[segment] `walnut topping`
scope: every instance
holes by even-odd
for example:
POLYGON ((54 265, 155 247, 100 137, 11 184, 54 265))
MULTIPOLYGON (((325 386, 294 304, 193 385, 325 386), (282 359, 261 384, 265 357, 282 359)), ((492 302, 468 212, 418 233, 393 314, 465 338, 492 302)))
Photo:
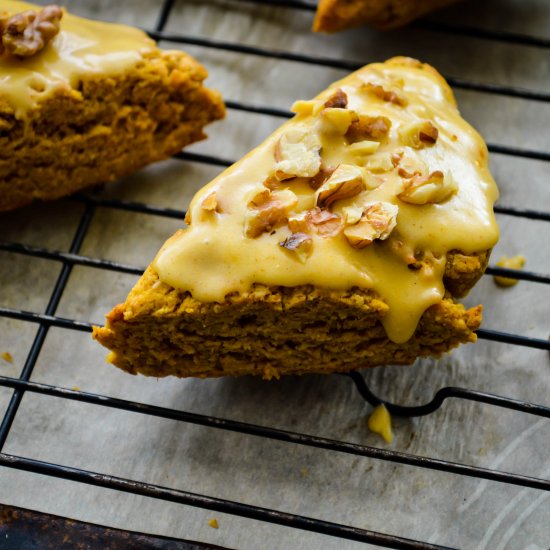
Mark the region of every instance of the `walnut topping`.
POLYGON ((265 232, 271 231, 273 227, 286 221, 289 211, 297 205, 297 197, 291 190, 273 191, 266 189, 256 194, 252 200, 247 204, 248 208, 245 218, 245 236, 252 238, 256 238, 265 232))
POLYGON ((340 108, 344 109, 347 107, 348 99, 346 93, 342 89, 338 88, 334 94, 324 103, 324 108, 340 108))
POLYGON ((264 180, 263 184, 266 188, 272 191, 280 189, 283 189, 286 184, 280 181, 280 180, 273 176, 269 176, 264 180))
POLYGON ((396 167, 398 166, 400 162, 403 157, 404 153, 403 151, 397 151, 393 153, 392 153, 390 157, 393 166, 396 167))
POLYGON ((363 213, 359 221, 353 225, 349 226, 344 229, 344 235, 351 246, 360 249, 370 245, 375 239, 384 240, 388 238, 395 227, 397 222, 398 206, 387 202, 376 202, 365 205, 363 213))
POLYGON ((341 217, 335 214, 317 207, 306 212, 304 218, 308 228, 309 228, 322 237, 330 237, 338 235, 341 231, 343 227, 343 223, 341 217))
POLYGON ((307 233, 310 229, 307 219, 308 211, 304 211, 289 217, 288 222, 288 226, 290 230, 294 233, 307 233))
POLYGON ((289 251, 294 253, 300 261, 304 262, 311 253, 313 242, 311 236, 305 233, 298 232, 292 234, 283 241, 279 243, 279 245, 289 251))
POLYGON ((402 143, 416 149, 421 149, 425 147, 433 146, 437 141, 439 132, 432 122, 428 121, 418 121, 403 126, 399 129, 398 133, 402 143))
POLYGON ((344 164, 340 164, 332 174, 321 187, 317 190, 316 197, 316 205, 322 207, 329 207, 334 201, 350 198, 358 194, 365 189, 365 185, 362 169, 354 165, 344 164))
POLYGON ((366 93, 370 93, 382 100, 403 107, 407 105, 407 100, 398 94, 394 91, 388 91, 381 85, 374 84, 370 82, 363 84, 362 88, 368 92, 366 93))
POLYGON ((4 17, 0 18, 1 39, 0 44, 0 55, 5 51, 14 56, 28 57, 34 55, 41 50, 58 34, 60 27, 60 21, 63 15, 62 9, 56 5, 45 6, 41 11, 30 10, 16 14, 8 18, 4 17))
POLYGON ((324 106, 322 102, 313 100, 298 100, 293 103, 291 108, 291 112, 301 115, 305 116, 316 115, 322 110, 324 106))
POLYGON ((313 177, 319 172, 321 165, 320 151, 321 145, 319 138, 315 133, 307 132, 302 129, 296 129, 286 132, 279 140, 275 148, 275 177, 280 180, 290 179, 296 177, 313 177))
POLYGON ((336 169, 331 167, 327 168, 322 166, 319 172, 314 177, 309 179, 308 182, 310 186, 313 190, 317 190, 332 174, 336 169))
POLYGON ((369 157, 365 165, 366 169, 375 174, 388 172, 394 169, 394 165, 392 161, 392 156, 388 153, 377 153, 369 157))
POLYGON ((326 108, 321 112, 323 123, 323 131, 335 131, 339 134, 344 135, 352 123, 358 121, 359 117, 355 111, 343 108, 326 108))
POLYGON ((201 208, 208 212, 219 212, 219 206, 217 200, 216 192, 212 192, 202 201, 201 208))
POLYGON ((416 156, 406 155, 402 155, 398 162, 397 168, 397 172, 400 177, 408 179, 412 178, 415 176, 422 176, 426 174, 428 170, 428 168, 426 164, 423 160, 416 156))
POLYGON ((391 126, 391 122, 387 117, 381 116, 373 117, 365 115, 359 115, 359 119, 352 122, 345 135, 349 142, 352 143, 365 140, 372 140, 381 141, 387 138, 391 126))
POLYGON ((442 171, 435 171, 427 176, 416 175, 406 181, 404 189, 398 196, 402 201, 412 204, 419 205, 430 203, 441 203, 450 198, 459 189, 451 174, 444 175, 442 171))
POLYGON ((345 224, 348 225, 353 225, 359 222, 363 215, 363 207, 359 206, 350 206, 342 208, 342 213, 344 214, 345 224))

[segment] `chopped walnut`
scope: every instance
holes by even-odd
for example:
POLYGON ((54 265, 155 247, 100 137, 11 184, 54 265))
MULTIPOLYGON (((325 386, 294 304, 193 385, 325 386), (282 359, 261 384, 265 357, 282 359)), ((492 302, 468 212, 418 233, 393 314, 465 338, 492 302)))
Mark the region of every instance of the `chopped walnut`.
POLYGON ((390 155, 390 158, 393 166, 396 167, 398 166, 404 154, 404 151, 396 151, 390 155))
POLYGON ((402 201, 412 204, 421 205, 432 203, 441 203, 447 200, 459 189, 451 174, 444 175, 442 171, 433 171, 429 176, 414 175, 411 179, 407 180, 403 191, 397 195, 402 201))
POLYGON ((344 164, 340 164, 332 174, 317 191, 316 196, 316 204, 320 207, 329 207, 334 201, 350 198, 365 190, 365 185, 362 169, 354 165, 344 164))
POLYGON ((311 100, 298 100, 293 103, 291 108, 291 112, 304 116, 316 115, 325 107, 321 101, 311 100))
POLYGON ((307 218, 307 211, 303 211, 288 218, 288 226, 290 230, 294 233, 306 233, 310 230, 307 218))
POLYGON ((362 206, 350 206, 342 208, 342 214, 344 215, 345 225, 354 225, 360 221, 363 215, 363 210, 364 210, 362 206))
POLYGON ((351 124, 359 120, 359 117, 355 111, 343 108, 326 108, 321 112, 323 124, 322 129, 327 132, 334 131, 342 135, 346 134, 351 124))
POLYGON ((317 207, 306 212, 305 219, 307 226, 321 237, 330 237, 338 235, 342 231, 343 225, 341 217, 335 214, 317 207))
POLYGON ((266 188, 272 191, 282 189, 284 189, 286 184, 280 181, 280 180, 273 176, 269 176, 264 180, 263 184, 266 188))
POLYGON ((360 249, 370 245, 375 239, 384 240, 388 238, 395 227, 397 222, 398 206, 387 202, 376 202, 365 205, 363 214, 359 221, 353 225, 349 226, 344 229, 344 235, 351 246, 360 249))
POLYGON ((376 174, 389 172, 394 169, 394 165, 392 161, 392 157, 389 153, 386 152, 382 153, 377 153, 369 156, 367 161, 364 167, 371 172, 376 174))
POLYGON ((335 170, 335 168, 326 168, 322 166, 319 172, 314 177, 309 179, 308 183, 313 190, 317 190, 332 174, 335 170))
POLYGON ((350 143, 366 140, 372 140, 381 141, 387 138, 391 126, 391 122, 387 117, 381 116, 373 117, 365 115, 359 115, 359 119, 357 121, 353 121, 346 133, 346 137, 350 143))
POLYGON ((295 129, 287 132, 280 138, 275 147, 275 159, 276 161, 274 174, 277 179, 282 180, 291 179, 295 177, 313 177, 319 172, 321 165, 320 151, 321 145, 319 138, 315 133, 306 131, 302 129, 295 129))
POLYGON ((296 233, 293 233, 283 241, 279 243, 280 246, 295 254, 300 261, 304 262, 311 253, 313 242, 311 236, 305 233, 300 232, 296 233))
POLYGON ((362 88, 368 92, 366 93, 370 93, 382 100, 403 107, 407 105, 407 100, 400 95, 394 91, 388 91, 381 85, 374 84, 370 82, 363 84, 362 88))
POLYGON ((340 108, 344 109, 347 107, 348 101, 347 95, 345 93, 342 89, 338 88, 334 94, 324 103, 324 108, 340 108))
POLYGON ((439 132, 432 122, 428 121, 417 121, 403 126, 398 130, 398 134, 403 144, 417 149, 421 149, 425 147, 433 146, 437 141, 439 132))
POLYGON ((219 212, 219 206, 217 200, 216 192, 214 191, 207 196, 201 203, 201 207, 204 211, 211 212, 219 212))
POLYGON ((422 176, 426 174, 428 170, 428 168, 426 164, 423 160, 416 156, 406 155, 402 155, 399 160, 398 165, 397 172, 400 177, 408 179, 412 178, 415 176, 422 176))
POLYGON ((60 29, 60 21, 63 15, 62 9, 56 5, 45 6, 41 11, 30 10, 16 14, 8 18, 0 18, 1 41, 0 54, 5 51, 14 56, 28 57, 34 55, 45 47, 58 33, 60 29))
POLYGON ((276 191, 272 192, 266 189, 256 194, 252 200, 248 203, 248 209, 245 218, 245 236, 252 238, 256 238, 265 232, 271 231, 273 227, 287 220, 288 212, 295 207, 298 201, 296 196, 292 191, 288 190, 276 191))

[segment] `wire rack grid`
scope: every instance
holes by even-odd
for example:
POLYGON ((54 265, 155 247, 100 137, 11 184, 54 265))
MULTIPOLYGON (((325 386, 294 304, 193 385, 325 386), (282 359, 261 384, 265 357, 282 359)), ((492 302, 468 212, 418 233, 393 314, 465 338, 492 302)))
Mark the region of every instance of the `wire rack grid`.
MULTIPOLYGON (((33 375, 51 330, 60 329, 68 340, 78 332, 88 334, 92 323, 59 315, 59 308, 78 267, 137 276, 143 267, 81 253, 99 209, 165 220, 182 220, 184 210, 109 195, 101 192, 92 192, 69 199, 80 207, 72 242, 65 250, 29 245, 22 234, 21 240, 0 241, 0 250, 8 257, 24 257, 31 263, 42 261, 62 266, 44 308, 27 309, 25 296, 15 296, 15 307, 0 305, 0 319, 10 319, 36 328, 20 373, 15 376, 0 376, 0 388, 9 393, 0 431, 0 465, 5 469, 13 469, 160 500, 255 520, 321 535, 387 547, 412 548, 442 548, 441 544, 386 532, 382 528, 370 529, 286 511, 284 507, 268 507, 118 476, 74 466, 6 452, 6 447, 18 426, 16 421, 25 397, 29 395, 46 396, 64 404, 72 402, 87 404, 109 411, 122 410, 137 416, 146 416, 210 428, 217 434, 232 432, 261 439, 282 442, 286 448, 304 447, 435 472, 452 473, 467 480, 486 480, 545 492, 550 490, 550 479, 524 473, 516 473, 408 452, 276 427, 276 419, 269 417, 265 423, 239 421, 224 417, 181 410, 176 407, 155 405, 33 380, 33 375)), ((159 7, 155 24, 145 28, 153 38, 170 45, 183 45, 201 56, 213 58, 223 52, 277 62, 297 64, 308 70, 312 67, 342 71, 352 70, 364 64, 361 60, 349 60, 300 51, 294 51, 167 30, 175 11, 182 8, 172 0, 165 0, 159 7)), ((440 390, 429 404, 406 407, 387 403, 394 415, 410 416, 430 414, 437 410, 447 398, 479 402, 526 414, 550 418, 550 407, 472 389, 447 387, 440 390)), ((413 32, 442 33, 458 37, 472 37, 483 42, 515 45, 547 51, 550 40, 531 35, 442 22, 420 21, 413 32)), ((531 102, 546 108, 550 100, 549 92, 514 85, 489 83, 464 77, 446 75, 454 89, 510 100, 531 102)), ((480 340, 547 354, 550 344, 538 328, 535 334, 485 328, 477 332, 480 340)), ((504 202, 495 208, 501 220, 515 218, 535 226, 534 233, 539 236, 547 234, 550 213, 541 201, 538 208, 518 206, 504 202)), ((305 1, 221 2, 221 9, 275 10, 285 18, 311 13, 315 7, 305 1)), ((547 150, 490 142, 488 150, 512 163, 549 163, 550 154, 547 150)), ((230 114, 245 113, 253 117, 268 117, 273 124, 292 115, 281 106, 229 99, 227 103, 230 114)), ((174 160, 187 166, 205 165, 214 171, 229 165, 234 161, 212 153, 207 144, 203 147, 178 154, 174 160)), ((523 285, 548 285, 550 274, 540 272, 511 270, 490 266, 486 274, 510 276, 521 280, 523 285)), ((381 401, 368 387, 361 376, 351 376, 362 396, 373 405, 381 401)), ((220 3, 214 1, 202 9, 220 9, 220 3)))

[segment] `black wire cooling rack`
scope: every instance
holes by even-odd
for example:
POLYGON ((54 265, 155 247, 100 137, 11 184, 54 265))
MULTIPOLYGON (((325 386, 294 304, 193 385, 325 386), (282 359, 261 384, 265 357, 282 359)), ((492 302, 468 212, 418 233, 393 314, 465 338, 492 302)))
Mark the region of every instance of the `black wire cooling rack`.
MULTIPOLYGON (((352 443, 156 406, 30 381, 50 327, 58 327, 71 331, 91 332, 92 324, 57 316, 56 311, 75 265, 136 275, 140 275, 144 269, 98 258, 84 256, 79 253, 97 206, 183 220, 185 211, 124 200, 103 198, 90 194, 73 197, 85 206, 68 252, 38 248, 15 242, 0 242, 0 250, 13 253, 60 262, 62 267, 44 312, 34 312, 0 306, 0 316, 36 324, 38 328, 19 378, 0 376, 0 386, 14 390, 0 426, 0 451, 4 447, 25 392, 46 395, 62 400, 70 400, 167 419, 309 447, 466 476, 546 491, 550 491, 550 480, 352 443)), ((0 461, 1 466, 206 509, 331 536, 387 547, 423 549, 443 547, 424 542, 237 502, 146 483, 0 452, 0 461)), ((250 55, 349 70, 357 69, 360 65, 356 62, 220 41, 184 34, 172 34, 164 31, 175 0, 163 0, 154 29, 146 29, 150 36, 158 40, 250 55)), ((417 416, 429 414, 439 408, 447 398, 470 400, 543 417, 550 418, 550 407, 463 388, 447 388, 438 391, 431 402, 424 405, 411 407, 386 403, 391 413, 400 416, 417 416)), ((488 40, 550 49, 550 39, 507 32, 482 30, 465 26, 437 23, 437 31, 488 40)), ((446 77, 454 88, 550 103, 550 93, 446 77)), ((480 329, 477 333, 480 339, 550 351, 550 341, 487 329, 480 329)), ((491 152, 514 157, 550 162, 550 153, 488 143, 491 152)), ((550 211, 518 208, 499 204, 495 209, 497 213, 542 222, 550 222, 550 211)), ((489 267, 486 274, 507 276, 534 283, 550 284, 550 275, 495 267, 489 267)), ((276 108, 227 100, 228 109, 284 118, 290 117, 292 113, 276 108)), ((175 157, 184 161, 224 167, 232 164, 233 160, 183 151, 175 157)), ((315 11, 315 5, 297 0, 239 0, 251 3, 283 7, 293 10, 315 11)), ((365 400, 374 405, 385 402, 370 391, 359 373, 343 375, 350 377, 365 400)), ((434 23, 419 21, 414 26, 424 30, 435 30, 434 23)))

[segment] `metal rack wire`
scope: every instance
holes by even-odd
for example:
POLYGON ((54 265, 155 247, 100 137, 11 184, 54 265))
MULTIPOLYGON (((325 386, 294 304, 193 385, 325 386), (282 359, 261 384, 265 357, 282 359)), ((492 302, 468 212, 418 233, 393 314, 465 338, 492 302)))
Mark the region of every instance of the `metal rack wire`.
MULTIPOLYGON (((425 549, 442 547, 385 533, 367 530, 242 503, 74 468, 1 452, 17 415, 23 397, 26 392, 116 409, 284 442, 288 444, 317 448, 395 463, 546 491, 550 490, 549 480, 374 447, 193 413, 33 382, 31 377, 50 327, 58 327, 71 331, 91 332, 91 324, 58 316, 56 313, 74 265, 135 275, 140 275, 144 268, 81 255, 80 250, 98 206, 182 220, 185 211, 118 199, 105 199, 90 193, 72 198, 85 206, 68 252, 39 248, 16 242, 0 242, 0 250, 59 262, 62 267, 44 312, 34 312, 0 306, 0 316, 39 325, 19 378, 0 376, 0 386, 14 390, 0 426, 0 465, 6 467, 55 477, 258 520, 266 522, 386 547, 425 549)), ((146 29, 153 38, 163 41, 348 70, 357 69, 360 64, 351 60, 333 59, 165 32, 174 1, 164 0, 154 29, 146 29)), ((550 418, 550 407, 462 388, 442 388, 430 403, 415 407, 386 404, 394 415, 412 416, 429 414, 440 407, 447 398, 466 399, 521 412, 550 418)), ((449 82, 456 88, 550 103, 550 93, 468 81, 447 75, 449 82)), ((543 48, 550 48, 550 40, 507 32, 486 31, 473 28, 447 25, 442 29, 446 32, 543 48)), ((550 341, 518 334, 482 329, 477 332, 480 339, 550 351, 550 341)), ((505 155, 550 162, 550 152, 518 148, 491 143, 488 150, 505 155)), ((500 204, 496 209, 499 214, 518 217, 538 222, 550 222, 550 211, 524 209, 500 204)), ((507 276, 537 284, 550 284, 550 275, 490 267, 486 274, 507 276)), ((291 117, 290 113, 273 107, 253 105, 235 101, 226 101, 229 109, 284 118, 291 117)), ((189 152, 183 152, 175 156, 185 162, 194 162, 223 167, 233 164, 231 160, 189 152)), ((240 0, 251 3, 285 7, 292 10, 314 10, 316 6, 299 0, 240 0)), ((350 377, 363 397, 373 405, 384 401, 373 394, 359 374, 353 372, 350 377)), ((418 28, 429 30, 433 29, 431 22, 423 21, 415 24, 418 28)))

